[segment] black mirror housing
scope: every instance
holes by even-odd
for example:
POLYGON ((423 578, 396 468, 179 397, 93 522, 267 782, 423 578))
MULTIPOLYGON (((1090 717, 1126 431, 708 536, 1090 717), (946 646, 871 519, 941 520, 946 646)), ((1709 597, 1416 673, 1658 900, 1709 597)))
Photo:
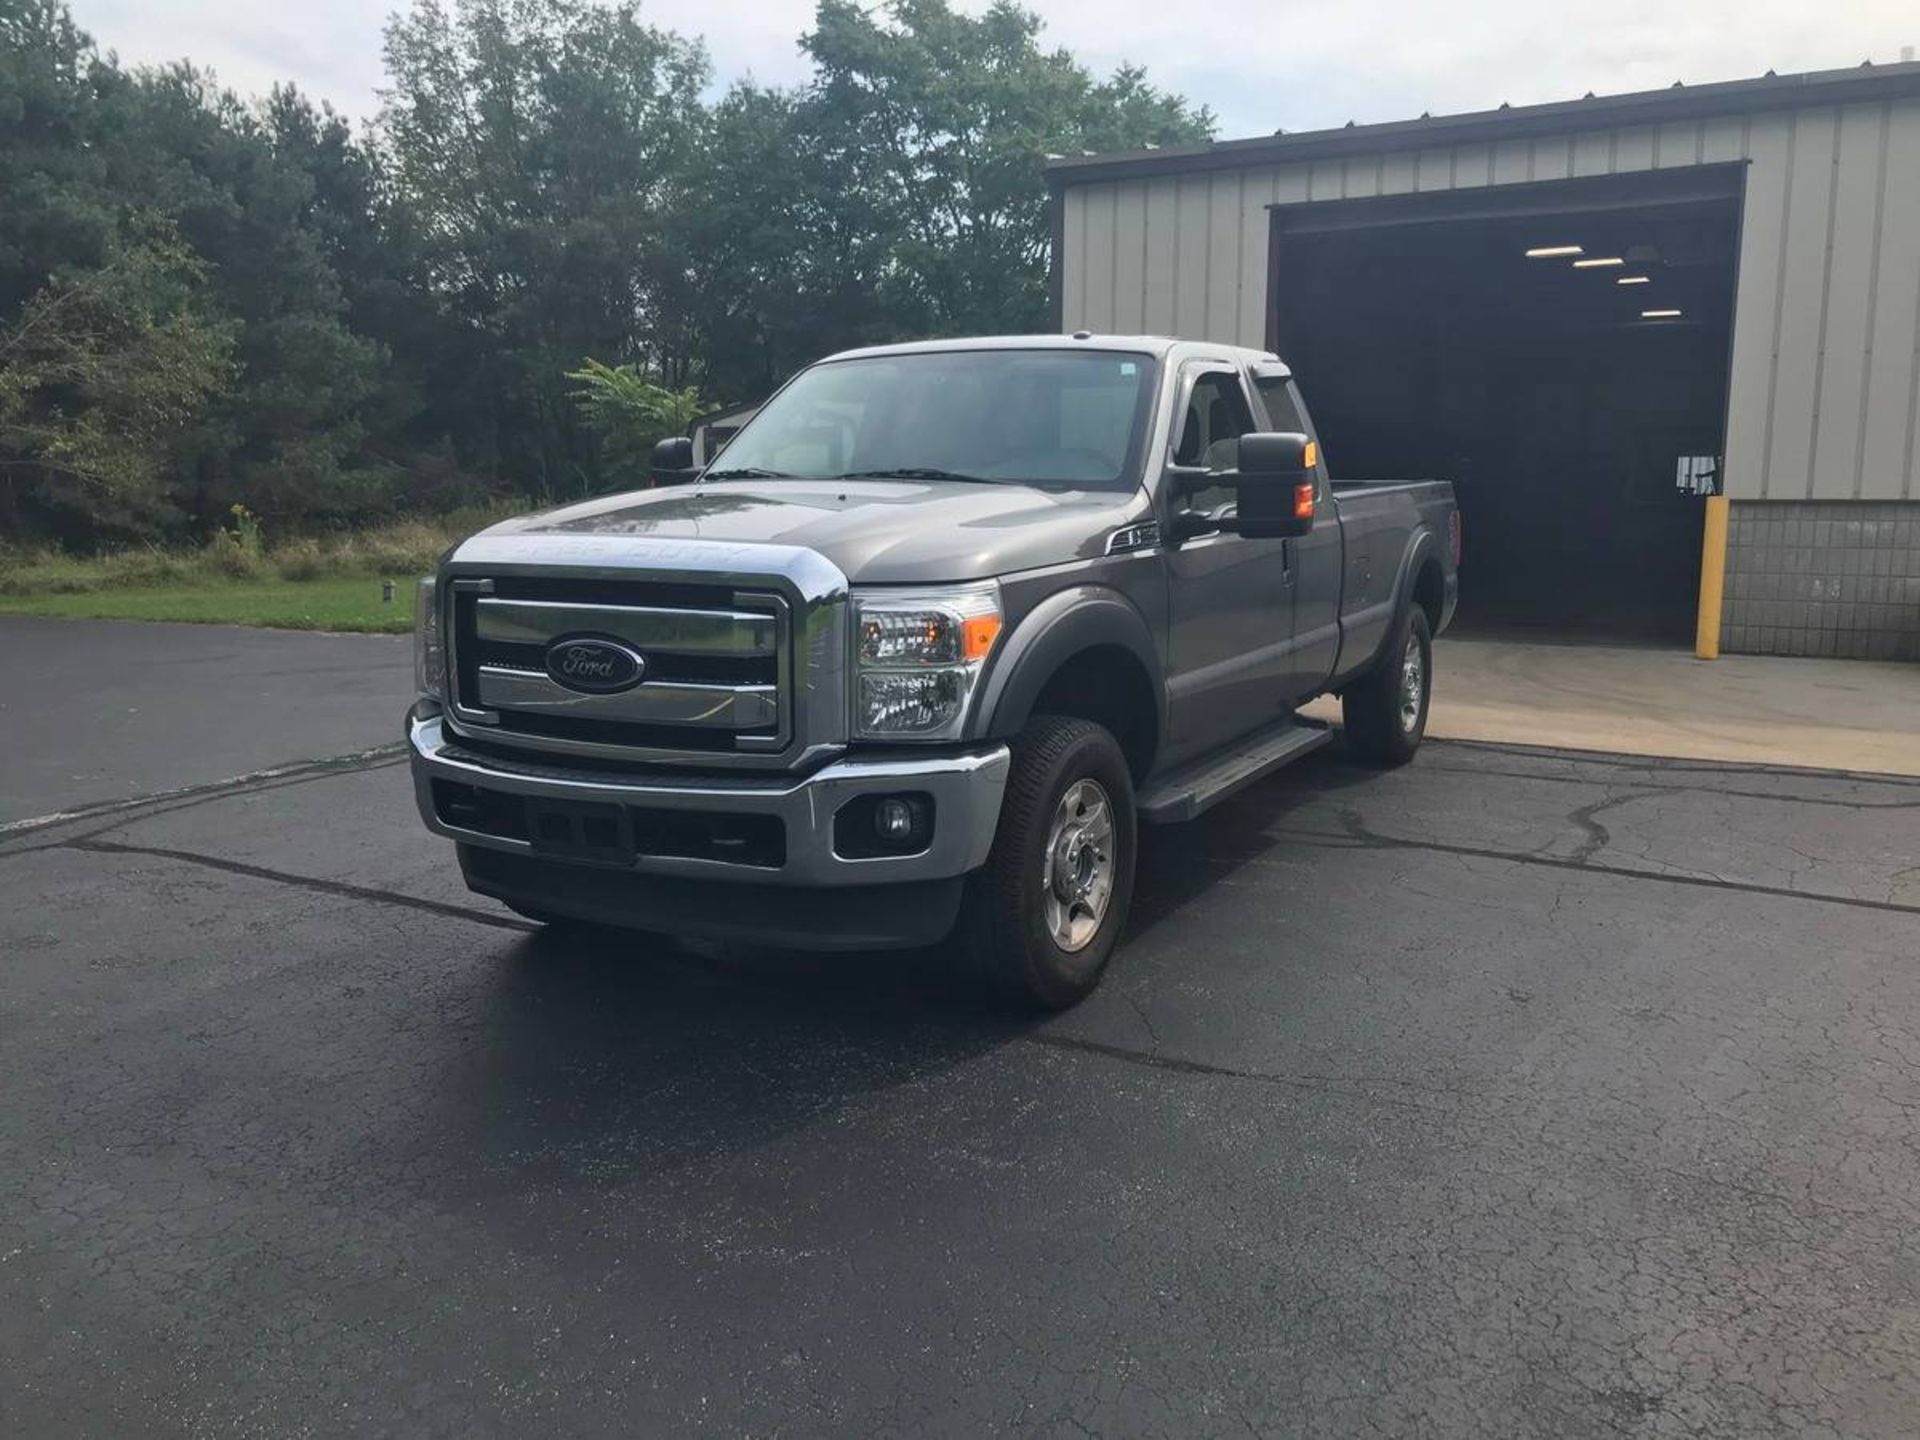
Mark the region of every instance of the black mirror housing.
POLYGON ((1239 441, 1238 494, 1234 530, 1247 538, 1286 538, 1304 535, 1313 529, 1318 497, 1316 441, 1302 433, 1258 432, 1242 436, 1239 441))
POLYGON ((695 468, 693 439, 681 436, 662 439, 653 448, 650 466, 650 481, 654 486, 678 484, 692 479, 695 468))
POLYGON ((1301 433, 1255 432, 1240 437, 1238 471, 1243 476, 1296 476, 1313 471, 1317 461, 1315 441, 1301 433))

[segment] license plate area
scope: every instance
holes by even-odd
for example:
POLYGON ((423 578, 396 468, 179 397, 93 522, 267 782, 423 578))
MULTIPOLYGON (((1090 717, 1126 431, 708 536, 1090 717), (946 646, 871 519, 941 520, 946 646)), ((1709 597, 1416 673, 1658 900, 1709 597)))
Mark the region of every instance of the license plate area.
POLYGON ((624 807, 609 803, 558 801, 529 797, 526 802, 527 837, 533 852, 570 860, 626 867, 633 866, 636 856, 632 827, 624 807))

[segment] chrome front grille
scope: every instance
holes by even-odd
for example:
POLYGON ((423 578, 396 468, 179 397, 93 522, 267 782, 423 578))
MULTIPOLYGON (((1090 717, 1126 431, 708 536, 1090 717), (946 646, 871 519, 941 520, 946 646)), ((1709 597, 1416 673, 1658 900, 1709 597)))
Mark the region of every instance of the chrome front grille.
POLYGON ((786 750, 792 738, 791 605, 781 593, 716 585, 651 584, 643 580, 593 581, 502 576, 452 578, 447 586, 450 706, 456 727, 506 742, 562 752, 668 759, 728 755, 766 755, 786 750), (611 693, 589 693, 561 684, 547 672, 548 648, 568 637, 612 640, 643 658, 646 667, 639 683, 611 693))
POLYGON ((652 678, 632 690, 604 695, 584 695, 560 685, 543 672, 482 663, 477 672, 478 705, 483 709, 503 714, 529 713, 565 719, 581 718, 659 726, 679 725, 738 733, 758 733, 778 727, 779 711, 776 686, 679 683, 652 678))

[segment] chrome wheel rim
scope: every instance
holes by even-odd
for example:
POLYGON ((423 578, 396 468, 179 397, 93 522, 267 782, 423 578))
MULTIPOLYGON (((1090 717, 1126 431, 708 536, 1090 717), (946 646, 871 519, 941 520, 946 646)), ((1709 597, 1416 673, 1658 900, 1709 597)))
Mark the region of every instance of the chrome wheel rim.
POLYGON ((1424 697, 1425 665, 1423 651, 1416 636, 1410 634, 1403 660, 1399 700, 1399 718, 1403 732, 1410 734, 1415 730, 1419 719, 1424 697))
POLYGON ((1061 950, 1074 953, 1086 947, 1099 931, 1112 899, 1114 867, 1114 831, 1112 805, 1103 787, 1095 780, 1080 778, 1066 789, 1053 817, 1045 853, 1043 887, 1045 917, 1051 937, 1061 950))

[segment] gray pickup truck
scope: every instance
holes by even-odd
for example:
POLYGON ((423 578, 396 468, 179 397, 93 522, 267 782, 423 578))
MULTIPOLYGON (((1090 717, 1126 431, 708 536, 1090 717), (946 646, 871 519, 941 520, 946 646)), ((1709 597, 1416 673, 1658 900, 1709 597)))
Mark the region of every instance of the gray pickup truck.
MULTIPOLYGON (((1085 334, 907 344, 838 354, 794 376, 692 485, 611 496, 496 525, 454 548, 420 589, 418 699, 408 719, 417 802, 428 828, 455 841, 467 885, 529 917, 833 950, 927 945, 955 933, 1001 990, 1027 1006, 1064 1007, 1094 988, 1124 927, 1135 877, 1137 824, 1182 821, 1332 738, 1297 710, 1327 692, 1341 696, 1349 750, 1371 763, 1404 763, 1424 735, 1435 637, 1455 609, 1460 529, 1449 483, 1333 483, 1289 369, 1274 355, 1214 344, 1085 334)), ((668 472, 690 464, 689 441, 665 441, 655 459, 668 472)))

